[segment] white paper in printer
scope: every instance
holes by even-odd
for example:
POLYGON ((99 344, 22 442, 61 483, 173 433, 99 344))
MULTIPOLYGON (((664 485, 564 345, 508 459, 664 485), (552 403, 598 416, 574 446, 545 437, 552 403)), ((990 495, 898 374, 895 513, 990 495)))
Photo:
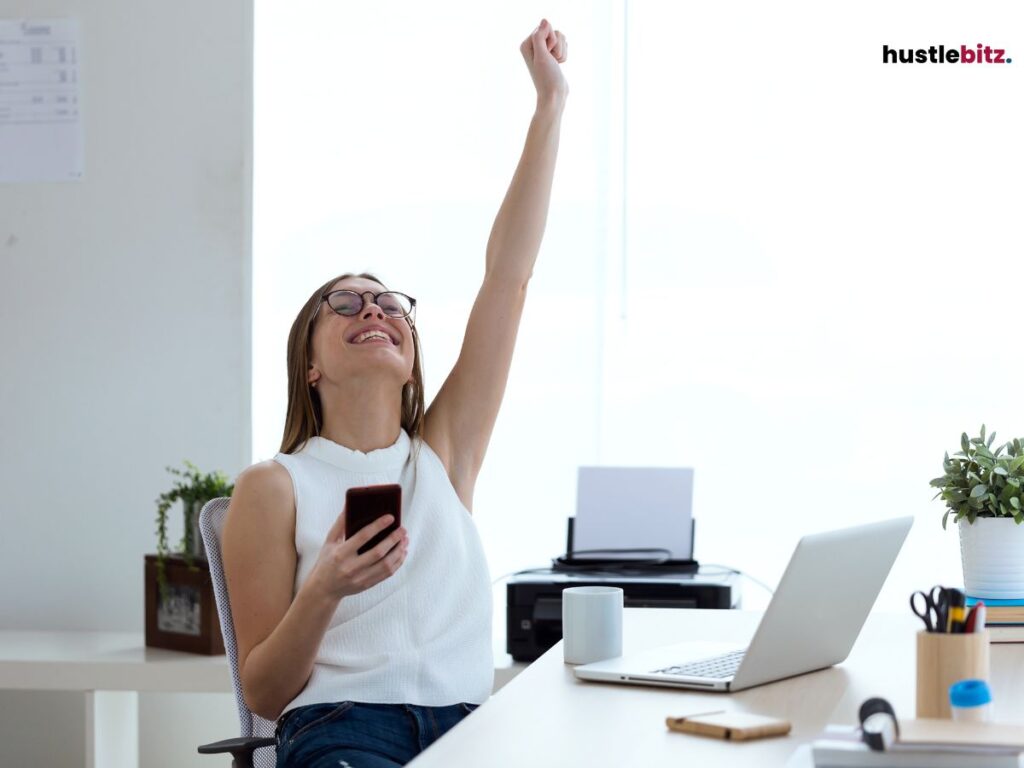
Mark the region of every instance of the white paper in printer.
MULTIPOLYGON (((579 467, 576 515, 573 530, 573 551, 646 548, 660 548, 670 550, 672 559, 690 559, 692 555, 692 516, 693 468, 614 467, 579 467)), ((622 555, 610 553, 580 556, 632 559, 646 559, 657 557, 657 553, 622 555)))

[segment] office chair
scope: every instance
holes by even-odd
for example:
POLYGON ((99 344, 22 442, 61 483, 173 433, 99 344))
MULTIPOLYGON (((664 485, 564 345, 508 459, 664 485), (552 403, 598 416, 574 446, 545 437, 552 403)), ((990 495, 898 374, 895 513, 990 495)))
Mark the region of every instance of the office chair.
POLYGON ((199 524, 208 559, 225 649, 230 667, 241 729, 241 737, 199 746, 198 751, 203 754, 231 753, 233 757, 232 768, 276 768, 276 751, 268 748, 276 745, 275 733, 277 723, 265 719, 255 714, 248 709, 243 698, 238 665, 237 648, 228 593, 223 569, 220 545, 220 538, 230 499, 226 498, 216 498, 204 505, 199 517, 199 524))

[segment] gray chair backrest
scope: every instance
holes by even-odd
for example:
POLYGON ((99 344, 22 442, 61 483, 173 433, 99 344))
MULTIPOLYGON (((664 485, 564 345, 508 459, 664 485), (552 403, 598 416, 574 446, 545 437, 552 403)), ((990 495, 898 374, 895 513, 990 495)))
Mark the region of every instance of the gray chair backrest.
MULTIPOLYGON (((276 723, 265 719, 251 712, 244 702, 240 680, 237 649, 229 597, 224 574, 221 554, 220 539, 230 500, 229 498, 217 498, 206 503, 200 513, 199 524, 208 559, 225 650, 229 662, 241 728, 240 736, 275 737, 276 723)), ((273 748, 258 748, 253 754, 255 768, 276 768, 276 758, 273 748)))

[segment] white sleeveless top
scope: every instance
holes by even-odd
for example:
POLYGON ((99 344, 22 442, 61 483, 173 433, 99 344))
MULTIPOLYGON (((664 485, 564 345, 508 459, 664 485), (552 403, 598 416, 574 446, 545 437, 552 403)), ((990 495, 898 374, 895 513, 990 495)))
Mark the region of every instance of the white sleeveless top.
POLYGON ((476 526, 452 485, 440 459, 425 441, 417 440, 418 451, 404 428, 393 446, 364 453, 316 436, 294 453, 274 456, 291 474, 296 506, 295 544, 298 557, 293 598, 311 573, 327 534, 344 507, 346 491, 349 487, 394 483, 402 485, 402 526, 408 530, 408 553, 398 572, 363 592, 342 599, 321 642, 308 684, 283 712, 305 705, 349 700, 374 703, 404 703, 431 706, 485 702, 493 686, 492 621, 492 596, 489 570, 476 526))

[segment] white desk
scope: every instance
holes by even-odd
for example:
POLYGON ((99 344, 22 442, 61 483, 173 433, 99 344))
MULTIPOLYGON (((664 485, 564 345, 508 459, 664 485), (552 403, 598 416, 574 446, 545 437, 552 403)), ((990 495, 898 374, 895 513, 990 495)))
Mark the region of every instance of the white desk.
MULTIPOLYGON (((83 764, 89 768, 137 768, 139 760, 138 692, 191 693, 232 693, 233 689, 226 656, 205 656, 145 647, 142 632, 0 631, 0 690, 64 691, 82 692, 86 698, 85 732, 87 749, 83 764)), ((496 654, 495 689, 499 689, 524 668, 525 664, 511 664, 511 657, 496 654)), ((237 729, 222 736, 228 738, 238 735, 237 729)))
MULTIPOLYGON (((840 666, 732 694, 720 694, 578 681, 562 659, 562 643, 556 645, 412 763, 412 768, 428 768, 468 764, 469 756, 476 756, 475 764, 493 768, 615 766, 702 766, 785 766, 799 746, 814 739, 828 723, 856 723, 856 711, 865 699, 879 694, 889 699, 900 717, 915 716, 915 634, 922 625, 908 610, 905 615, 871 615, 848 660, 840 666), (745 743, 733 743, 668 731, 664 717, 725 709, 754 712, 786 718, 794 725, 791 736, 745 743)), ((745 641, 752 635, 761 614, 741 611, 659 609, 625 609, 623 650, 627 653, 690 639, 745 641)), ((995 717, 1003 722, 1024 722, 1024 645, 993 645, 991 656, 995 717)))
MULTIPOLYGON (((135 768, 138 764, 138 692, 231 693, 232 686, 225 656, 204 656, 144 647, 144 633, 120 632, 54 632, 0 631, 0 688, 10 690, 82 691, 86 698, 86 720, 84 724, 87 748, 84 764, 90 768, 135 768)), ((225 734, 226 739, 237 734, 225 734)))

